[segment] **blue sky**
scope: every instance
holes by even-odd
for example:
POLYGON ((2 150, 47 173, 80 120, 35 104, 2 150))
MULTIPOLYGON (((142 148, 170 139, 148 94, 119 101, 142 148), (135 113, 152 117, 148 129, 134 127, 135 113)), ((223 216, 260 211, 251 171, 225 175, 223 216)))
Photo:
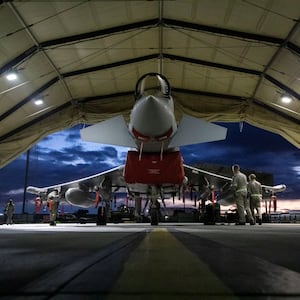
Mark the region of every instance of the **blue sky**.
MULTIPOLYGON (((274 185, 283 183, 287 185, 287 191, 279 194, 279 198, 286 199, 300 199, 300 151, 284 139, 277 135, 254 127, 245 123, 241 133, 239 123, 223 123, 222 125, 228 128, 227 140, 183 147, 181 151, 185 164, 210 163, 230 166, 237 162, 243 168, 274 174, 274 185)), ((128 150, 122 147, 114 147, 85 142, 81 142, 79 131, 82 127, 79 125, 72 128, 50 135, 31 148, 30 155, 28 185, 47 186, 76 179, 103 171, 115 166, 123 164, 128 150)), ((6 203, 10 196, 17 202, 22 202, 25 176, 26 152, 14 161, 0 170, 0 207, 6 203)), ((27 194, 27 200, 33 199, 33 195, 27 194)))

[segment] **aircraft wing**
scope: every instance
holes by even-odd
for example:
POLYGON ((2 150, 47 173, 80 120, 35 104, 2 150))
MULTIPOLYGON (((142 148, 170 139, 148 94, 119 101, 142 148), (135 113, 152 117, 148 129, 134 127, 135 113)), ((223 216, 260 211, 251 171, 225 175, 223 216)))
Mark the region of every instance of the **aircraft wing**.
POLYGON ((222 204, 226 204, 228 205, 234 203, 234 196, 232 191, 230 188, 232 179, 230 177, 198 168, 194 167, 184 164, 185 175, 188 179, 188 184, 192 191, 198 191, 198 200, 203 199, 207 199, 211 191, 211 187, 215 191, 217 196, 216 200, 222 204))
POLYGON ((106 198, 110 197, 112 192, 118 191, 126 188, 126 184, 124 181, 123 173, 124 165, 123 165, 86 177, 76 180, 59 184, 46 187, 41 187, 27 186, 27 192, 33 194, 37 195, 45 199, 51 191, 56 190, 59 192, 60 199, 74 205, 82 207, 88 207, 93 206, 95 202, 96 192, 99 192, 100 196, 106 200, 106 198))
MULTIPOLYGON (((193 189, 200 192, 200 197, 207 197, 210 192, 211 192, 210 187, 213 186, 214 190, 217 194, 217 200, 220 204, 225 205, 230 205, 235 203, 234 194, 230 187, 231 185, 232 178, 221 174, 222 170, 217 173, 212 172, 184 164, 185 174, 188 178, 189 186, 193 189), (207 188, 204 187, 206 183, 207 188)), ((283 192, 287 187, 283 184, 272 186, 262 184, 263 197, 269 197, 275 193, 283 192)))
MULTIPOLYGON (((46 199, 47 195, 54 190, 58 191, 61 200, 64 200, 69 203, 81 207, 89 207, 95 205, 97 193, 106 201, 111 201, 112 193, 117 192, 127 192, 133 195, 138 195, 147 194, 148 190, 148 186, 144 184, 131 184, 127 185, 124 179, 123 173, 124 169, 124 164, 106 171, 72 181, 46 187, 39 187, 27 186, 27 193, 34 194, 46 199)), ((222 167, 215 172, 213 172, 183 164, 185 175, 188 179, 188 185, 192 193, 197 191, 197 200, 203 199, 207 199, 211 192, 212 186, 217 195, 216 200, 223 205, 230 205, 234 203, 234 194, 230 187, 232 178, 222 175, 222 167)), ((272 186, 262 185, 263 189, 263 193, 265 197, 275 193, 284 191, 286 187, 283 185, 272 186)), ((177 185, 166 184, 163 188, 167 194, 177 194, 179 190, 177 185)))

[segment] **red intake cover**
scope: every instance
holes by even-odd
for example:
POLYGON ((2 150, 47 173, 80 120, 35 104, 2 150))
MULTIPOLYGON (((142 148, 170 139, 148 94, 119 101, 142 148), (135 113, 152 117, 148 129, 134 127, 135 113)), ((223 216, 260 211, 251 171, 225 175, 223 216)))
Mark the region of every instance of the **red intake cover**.
POLYGON ((184 176, 184 172, 183 163, 181 155, 179 151, 167 153, 163 153, 162 160, 159 153, 142 153, 140 161, 139 158, 139 153, 135 151, 128 151, 124 172, 124 178, 126 183, 140 183, 158 185, 166 183, 179 184, 183 183, 184 176))

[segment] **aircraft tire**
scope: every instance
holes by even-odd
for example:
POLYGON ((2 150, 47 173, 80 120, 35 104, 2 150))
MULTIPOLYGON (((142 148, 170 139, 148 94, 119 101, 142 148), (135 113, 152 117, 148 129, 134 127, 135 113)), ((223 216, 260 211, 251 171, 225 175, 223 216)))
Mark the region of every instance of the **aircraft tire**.
POLYGON ((151 209, 151 225, 158 225, 158 221, 159 217, 158 210, 156 209, 151 209))

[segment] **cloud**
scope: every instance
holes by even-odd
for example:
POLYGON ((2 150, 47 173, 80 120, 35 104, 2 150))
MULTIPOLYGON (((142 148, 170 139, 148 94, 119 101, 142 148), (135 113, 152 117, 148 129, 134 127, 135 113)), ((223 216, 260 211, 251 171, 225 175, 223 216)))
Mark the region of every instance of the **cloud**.
POLYGON ((8 196, 8 198, 10 197, 14 198, 14 196, 19 196, 24 194, 24 190, 23 188, 21 189, 15 189, 9 190, 4 193, 3 194, 7 196, 8 196))
MULTIPOLYGON (((287 185, 287 190, 279 195, 280 198, 300 198, 300 168, 299 164, 300 154, 299 150, 279 136, 245 124, 241 133, 237 124, 224 123, 219 124, 228 128, 228 136, 226 140, 182 147, 181 151, 185 164, 208 163, 230 166, 235 163, 240 164, 241 168, 274 174, 274 184, 283 183, 287 185)), ((46 186, 69 181, 94 174, 124 163, 128 148, 110 146, 84 142, 80 138, 79 130, 81 125, 46 137, 30 150, 28 185, 46 186)), ((6 199, 10 194, 22 198, 25 179, 26 152, 0 171, 0 199, 6 199)))
POLYGON ((298 174, 296 175, 300 175, 300 166, 295 166, 291 168, 298 174))
POLYGON ((223 124, 219 124, 228 128, 228 136, 226 140, 222 141, 214 142, 183 147, 182 152, 185 163, 210 163, 230 166, 235 163, 238 163, 242 169, 250 169, 259 172, 269 173, 274 175, 274 184, 280 184, 282 183, 287 185, 287 189, 281 196, 293 198, 299 198, 300 192, 300 188, 299 179, 300 175, 299 170, 299 162, 300 154, 298 149, 279 136, 246 124, 242 132, 239 132, 239 127, 235 124, 223 124))

